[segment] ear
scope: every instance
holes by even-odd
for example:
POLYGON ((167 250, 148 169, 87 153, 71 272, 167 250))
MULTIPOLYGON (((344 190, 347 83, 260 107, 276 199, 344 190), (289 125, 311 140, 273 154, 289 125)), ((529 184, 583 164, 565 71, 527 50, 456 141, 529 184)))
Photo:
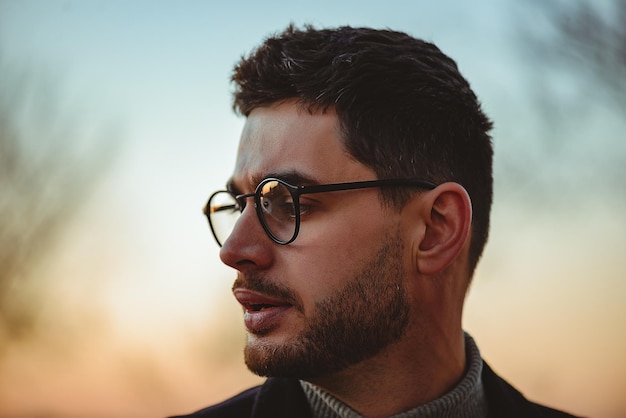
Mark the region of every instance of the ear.
POLYGON ((471 228, 472 216, 471 200, 466 190, 457 183, 448 182, 441 185, 431 191, 424 193, 422 203, 420 207, 424 229, 415 248, 417 249, 416 260, 419 272, 426 275, 435 275, 441 272, 451 265, 460 254, 469 238, 471 228))

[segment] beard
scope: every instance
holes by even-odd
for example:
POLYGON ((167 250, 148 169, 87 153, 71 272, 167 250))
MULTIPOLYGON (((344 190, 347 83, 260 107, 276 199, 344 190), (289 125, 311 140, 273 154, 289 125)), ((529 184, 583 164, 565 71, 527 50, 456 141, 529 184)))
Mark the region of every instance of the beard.
MULTIPOLYGON (((287 342, 280 344, 265 342, 262 338, 252 344, 247 345, 244 352, 246 365, 252 372, 261 376, 292 377, 303 379, 324 376, 344 369, 374 356, 401 337, 408 325, 410 306, 407 294, 402 283, 403 273, 403 246, 396 234, 389 234, 381 245, 374 257, 363 266, 345 286, 327 298, 317 302, 311 314, 305 317, 304 329, 287 342)), ((250 280, 270 294, 276 294, 293 301, 296 308, 301 309, 298 297, 292 291, 274 283, 250 280)))

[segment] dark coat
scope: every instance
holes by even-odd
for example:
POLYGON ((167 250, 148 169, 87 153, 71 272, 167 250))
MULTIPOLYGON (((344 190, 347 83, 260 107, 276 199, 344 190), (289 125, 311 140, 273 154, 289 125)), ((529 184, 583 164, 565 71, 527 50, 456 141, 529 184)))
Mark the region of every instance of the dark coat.
MULTIPOLYGON (((298 380, 281 378, 269 378, 263 385, 252 388, 242 393, 221 403, 179 418, 243 418, 247 417, 260 418, 304 418, 311 417, 307 400, 298 380)), ((489 418, 559 418, 574 417, 569 414, 530 402, 518 391, 498 376, 484 362, 482 376, 482 380, 487 400, 489 412, 489 418)))

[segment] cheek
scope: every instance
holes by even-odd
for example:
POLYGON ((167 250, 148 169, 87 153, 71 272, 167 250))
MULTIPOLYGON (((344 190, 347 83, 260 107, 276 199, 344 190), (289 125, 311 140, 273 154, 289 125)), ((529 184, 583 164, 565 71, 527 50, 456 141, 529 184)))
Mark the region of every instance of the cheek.
POLYGON ((350 281, 368 264, 380 248, 381 242, 390 225, 372 222, 357 222, 353 219, 345 219, 340 222, 327 222, 323 229, 321 225, 306 232, 306 238, 299 236, 297 240, 290 245, 289 252, 281 261, 287 273, 285 279, 289 281, 292 288, 299 293, 307 310, 311 309, 317 301, 325 299, 334 294, 341 289, 350 281))
POLYGON ((283 260, 286 273, 285 280, 289 280, 289 286, 300 295, 306 311, 310 311, 314 306, 316 302, 325 299, 336 292, 350 276, 350 268, 356 269, 354 260, 349 258, 347 253, 343 253, 344 248, 335 249, 329 245, 324 247, 303 247, 301 251, 293 251, 283 260))

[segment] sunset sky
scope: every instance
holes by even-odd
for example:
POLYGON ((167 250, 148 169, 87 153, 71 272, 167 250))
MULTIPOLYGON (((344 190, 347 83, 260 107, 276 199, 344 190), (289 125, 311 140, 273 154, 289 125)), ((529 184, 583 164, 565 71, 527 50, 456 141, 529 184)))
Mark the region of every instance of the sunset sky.
MULTIPOLYGON (((57 155, 60 167, 74 167, 67 161, 111 153, 113 157, 100 176, 37 269, 44 297, 38 307, 40 332, 26 340, 8 344, 0 361, 0 417, 150 417, 191 411, 236 393, 259 379, 246 373, 240 354, 244 336, 240 312, 229 291, 234 273, 220 264, 217 251, 201 209, 211 192, 223 186, 231 172, 243 119, 232 113, 229 78, 234 63, 267 36, 292 23, 327 27, 340 25, 390 27, 433 42, 455 59, 494 122, 496 192, 491 237, 467 301, 465 324, 489 364, 530 397, 580 414, 606 418, 626 415, 626 261, 626 208, 624 114, 592 95, 585 111, 568 104, 558 109, 567 123, 546 123, 546 109, 536 97, 547 79, 556 103, 579 101, 581 86, 577 78, 566 71, 533 60, 523 36, 530 27, 538 37, 552 33, 539 6, 512 1, 275 1, 110 1, 0 0, 0 83, 26 82, 32 99, 15 123, 34 148, 56 152, 54 130, 76 139, 73 147, 57 155), (43 119, 35 109, 47 105, 43 119)), ((598 2, 606 11, 611 1, 598 2)))

